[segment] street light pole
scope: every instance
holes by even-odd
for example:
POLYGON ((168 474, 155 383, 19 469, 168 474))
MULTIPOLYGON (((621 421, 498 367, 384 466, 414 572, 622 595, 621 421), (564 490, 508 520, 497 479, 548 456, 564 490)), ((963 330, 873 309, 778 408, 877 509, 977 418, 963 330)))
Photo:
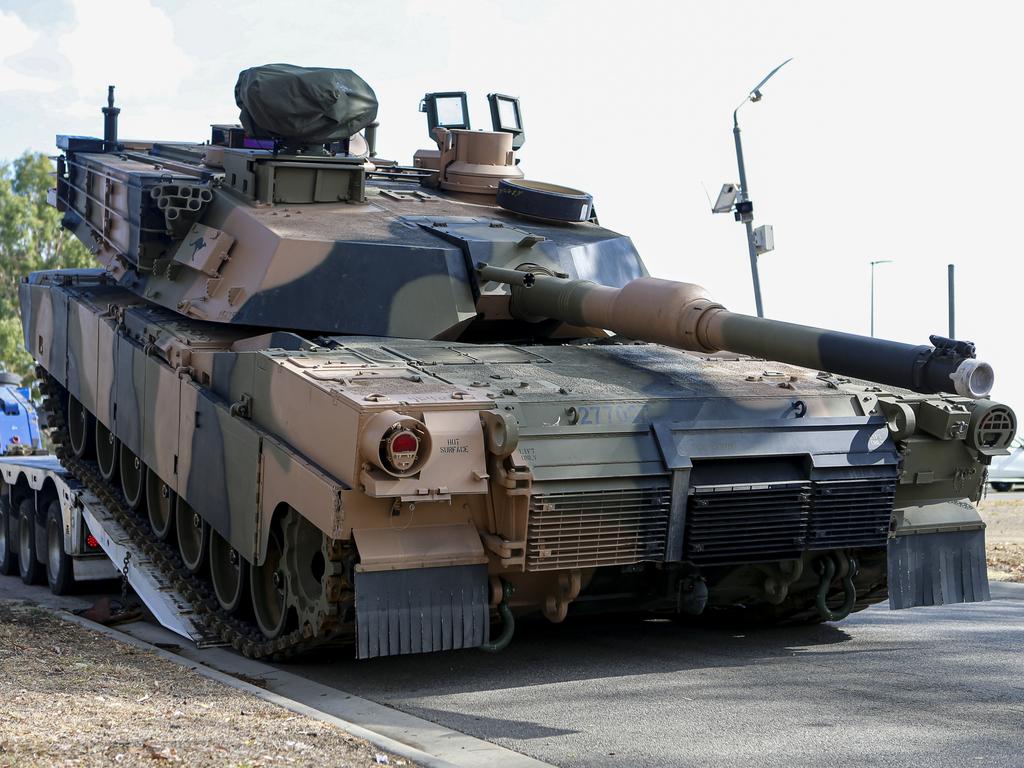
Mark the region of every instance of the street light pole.
POLYGON ((870 262, 871 271, 870 292, 870 336, 875 337, 875 267, 880 264, 893 263, 893 260, 876 260, 870 262))
MULTIPOLYGON (((753 232, 752 215, 745 215, 741 214, 745 227, 754 293, 757 317, 764 317, 759 275, 758 254, 753 232)), ((743 157, 740 128, 738 124, 737 114, 739 106, 734 112, 734 126, 733 130, 739 177, 739 194, 737 198, 737 205, 749 204, 750 198, 743 157)), ((752 206, 749 212, 752 214, 752 206)))
POLYGON ((955 333, 955 264, 948 264, 948 336, 951 340, 956 338, 955 333))
POLYGON ((742 103, 733 112, 734 125, 733 130, 739 177, 739 186, 735 200, 735 219, 744 222, 748 248, 757 316, 764 317, 759 276, 758 258, 759 253, 770 250, 772 246, 761 243, 759 247, 753 226, 753 207, 750 197, 743 155, 740 128, 738 124, 738 110, 748 102, 758 102, 762 97, 761 88, 784 66, 792 60, 792 57, 783 62, 766 75, 749 93, 742 103))

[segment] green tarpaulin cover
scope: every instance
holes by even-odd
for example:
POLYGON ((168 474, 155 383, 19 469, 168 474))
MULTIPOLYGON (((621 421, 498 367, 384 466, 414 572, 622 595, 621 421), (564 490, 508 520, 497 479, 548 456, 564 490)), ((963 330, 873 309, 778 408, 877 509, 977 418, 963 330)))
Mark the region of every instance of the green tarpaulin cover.
POLYGON ((350 137, 371 123, 376 117, 378 104, 375 93, 366 82, 349 69, 308 68, 285 64, 270 64, 245 70, 240 73, 235 89, 235 100, 241 111, 240 120, 248 134, 255 137, 283 139, 307 143, 325 143, 350 137))

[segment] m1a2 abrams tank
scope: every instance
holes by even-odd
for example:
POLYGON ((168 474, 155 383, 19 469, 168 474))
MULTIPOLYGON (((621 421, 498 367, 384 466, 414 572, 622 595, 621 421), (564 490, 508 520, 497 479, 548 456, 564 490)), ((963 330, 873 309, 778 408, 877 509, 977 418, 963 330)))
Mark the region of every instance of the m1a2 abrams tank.
POLYGON ((585 193, 523 179, 515 157, 525 138, 518 100, 491 93, 492 131, 472 131, 463 93, 429 93, 422 104, 436 149, 419 151, 410 167, 376 157, 375 94, 352 72, 271 65, 242 72, 236 90, 242 126, 216 126, 208 143, 120 141, 111 89, 103 139, 61 135, 55 203, 67 227, 92 248, 102 269, 35 273, 20 286, 26 345, 38 362, 63 462, 116 512, 222 637, 250 656, 284 655, 330 641, 353 639, 359 657, 507 644, 517 615, 541 614, 555 622, 582 611, 640 611, 670 616, 737 612, 753 620, 830 621, 890 596, 895 607, 987 598, 983 527, 975 510, 991 456, 1004 452, 1017 427, 1011 410, 988 399, 993 373, 967 343, 938 338, 917 347, 729 313, 699 286, 650 278, 629 238, 599 226, 585 193))

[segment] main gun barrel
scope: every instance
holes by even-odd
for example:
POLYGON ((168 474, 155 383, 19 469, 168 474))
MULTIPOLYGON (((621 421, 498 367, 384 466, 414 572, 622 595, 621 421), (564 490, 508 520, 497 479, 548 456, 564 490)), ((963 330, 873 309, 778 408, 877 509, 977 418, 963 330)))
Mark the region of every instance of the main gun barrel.
POLYGON ((987 397, 995 380, 991 366, 975 359, 973 344, 932 336, 930 345, 913 345, 729 312, 698 285, 648 277, 635 279, 618 289, 583 280, 572 280, 541 273, 481 265, 477 266, 480 279, 510 285, 510 313, 528 322, 554 318, 576 326, 605 329, 629 338, 659 343, 693 352, 710 353, 724 350, 925 393, 952 393, 971 398, 987 397))

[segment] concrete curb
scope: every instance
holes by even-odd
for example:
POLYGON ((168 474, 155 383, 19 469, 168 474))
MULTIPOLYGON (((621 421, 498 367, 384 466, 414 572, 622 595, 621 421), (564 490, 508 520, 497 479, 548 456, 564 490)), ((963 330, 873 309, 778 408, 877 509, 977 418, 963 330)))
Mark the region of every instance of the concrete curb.
POLYGON ((62 619, 100 633, 117 641, 152 653, 168 661, 232 688, 254 695, 263 700, 293 712, 333 725, 390 753, 410 760, 427 768, 459 768, 455 764, 343 719, 320 711, 312 707, 263 689, 202 664, 167 651, 113 628, 96 623, 72 613, 61 610, 53 613, 62 619))

